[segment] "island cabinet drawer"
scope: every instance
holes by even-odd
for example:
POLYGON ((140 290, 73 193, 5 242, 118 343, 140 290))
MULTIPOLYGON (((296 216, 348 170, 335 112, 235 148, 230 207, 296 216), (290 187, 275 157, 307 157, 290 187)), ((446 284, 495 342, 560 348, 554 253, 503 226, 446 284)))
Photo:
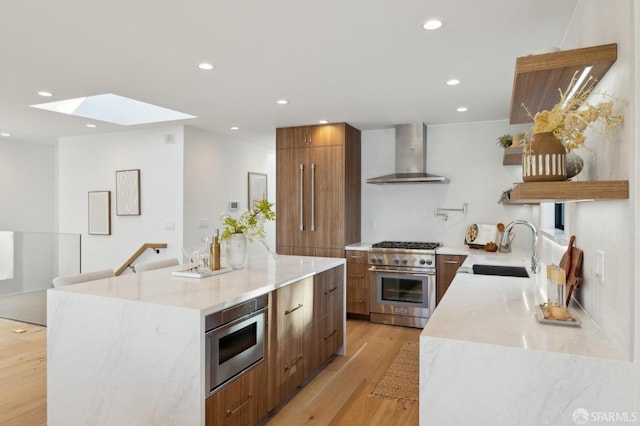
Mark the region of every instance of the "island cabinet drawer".
POLYGON ((314 322, 337 310, 342 308, 343 295, 344 267, 340 266, 318 274, 314 276, 314 322))
POLYGON ((311 338, 311 327, 313 320, 313 277, 309 277, 272 292, 272 300, 269 325, 269 411, 274 407, 298 386, 307 376, 309 371, 308 348, 308 343, 311 338))
POLYGON ((312 371, 319 367, 333 354, 343 345, 344 329, 344 321, 342 317, 342 310, 335 312, 322 318, 314 323, 313 330, 313 340, 309 350, 311 350, 309 355, 312 371))
POLYGON ((206 400, 205 415, 205 426, 239 426, 254 425, 267 414, 267 400, 266 385, 267 379, 266 375, 265 362, 261 362, 257 365, 222 387, 220 391, 214 394, 206 400))

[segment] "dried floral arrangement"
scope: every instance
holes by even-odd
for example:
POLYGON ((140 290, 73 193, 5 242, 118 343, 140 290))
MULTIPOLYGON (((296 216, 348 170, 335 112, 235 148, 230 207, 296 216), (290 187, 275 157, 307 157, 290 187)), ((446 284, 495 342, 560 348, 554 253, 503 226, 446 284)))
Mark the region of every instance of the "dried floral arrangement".
POLYGON ((601 121, 604 126, 605 135, 609 135, 612 130, 623 122, 624 116, 620 114, 613 114, 614 101, 618 100, 603 92, 596 93, 609 100, 593 105, 588 104, 587 100, 597 82, 592 76, 571 95, 577 82, 577 71, 573 76, 568 87, 564 92, 559 88, 560 100, 550 111, 544 110, 532 117, 530 112, 524 104, 521 105, 534 120, 534 124, 524 137, 525 151, 528 146, 533 134, 543 132, 553 132, 568 150, 573 150, 584 146, 585 138, 584 131, 595 123, 601 121))

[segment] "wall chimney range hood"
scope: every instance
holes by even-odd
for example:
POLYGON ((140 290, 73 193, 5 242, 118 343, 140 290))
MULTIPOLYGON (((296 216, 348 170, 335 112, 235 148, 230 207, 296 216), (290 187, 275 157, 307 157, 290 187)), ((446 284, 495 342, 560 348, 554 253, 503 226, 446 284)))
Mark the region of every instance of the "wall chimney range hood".
POLYGON ((410 123, 395 126, 395 173, 383 176, 367 179, 366 183, 377 184, 425 183, 448 183, 449 181, 446 177, 433 175, 426 172, 426 127, 424 123, 410 123))

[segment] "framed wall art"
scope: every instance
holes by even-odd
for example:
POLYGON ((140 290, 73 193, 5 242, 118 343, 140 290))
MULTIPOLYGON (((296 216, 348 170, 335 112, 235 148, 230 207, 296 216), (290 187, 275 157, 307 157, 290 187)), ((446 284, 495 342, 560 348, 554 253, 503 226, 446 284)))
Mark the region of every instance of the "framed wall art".
POLYGON ((267 174, 248 172, 248 208, 253 209, 256 203, 267 199, 267 174))
POLYGON ((111 210, 111 191, 90 191, 88 194, 88 233, 92 235, 111 235, 111 220, 110 216, 111 210))
POLYGON ((132 170, 122 170, 116 171, 116 214, 120 216, 141 215, 140 200, 140 169, 134 169, 132 170))

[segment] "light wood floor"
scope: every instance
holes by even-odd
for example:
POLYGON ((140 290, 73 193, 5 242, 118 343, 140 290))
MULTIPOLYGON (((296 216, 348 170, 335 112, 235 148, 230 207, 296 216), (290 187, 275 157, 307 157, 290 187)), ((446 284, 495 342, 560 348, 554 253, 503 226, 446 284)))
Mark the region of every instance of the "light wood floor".
POLYGON ((37 426, 46 424, 46 328, 39 326, 2 319, 0 323, 0 425, 23 426, 37 426), (15 333, 17 329, 27 330, 22 333, 15 333))
MULTIPOLYGON (((389 399, 372 398, 368 396, 393 360, 405 341, 418 341, 420 330, 418 329, 372 324, 368 322, 349 320, 347 324, 347 356, 337 357, 267 422, 268 426, 289 425, 401 425, 418 425, 418 405, 389 399)), ((15 426, 33 426, 46 425, 46 328, 33 325, 0 319, 0 425, 15 426), (25 329, 25 333, 14 333, 15 329, 25 329)))
POLYGON ((347 354, 336 358, 309 383, 268 422, 267 426, 290 425, 303 425, 394 426, 405 426, 418 425, 419 404, 388 399, 373 398, 368 396, 394 359, 405 341, 419 342, 420 329, 382 325, 361 321, 347 320, 347 354))

